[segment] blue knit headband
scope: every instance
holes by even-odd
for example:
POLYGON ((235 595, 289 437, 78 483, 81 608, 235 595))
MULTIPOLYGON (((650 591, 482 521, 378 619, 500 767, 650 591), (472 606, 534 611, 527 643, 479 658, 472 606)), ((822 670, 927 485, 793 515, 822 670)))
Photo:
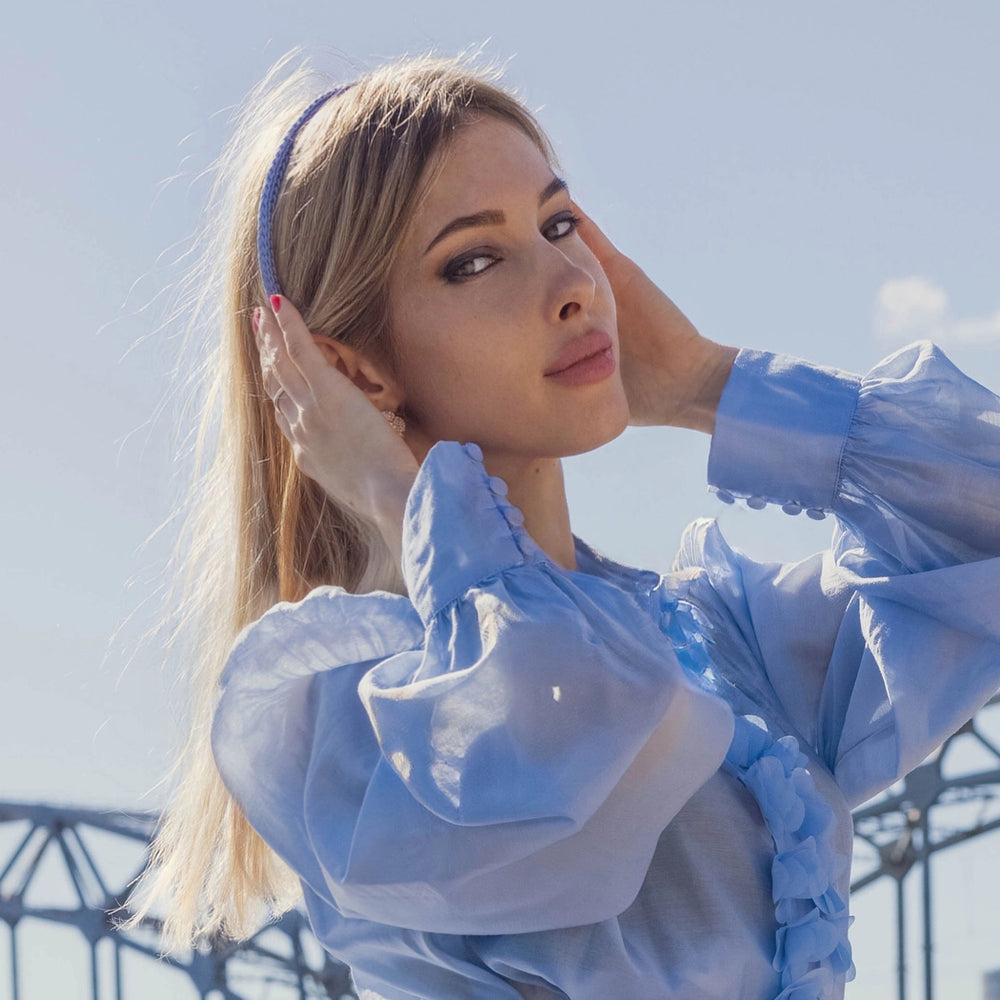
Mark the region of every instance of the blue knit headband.
POLYGON ((275 269, 272 242, 272 223, 275 206, 282 187, 296 137, 299 131, 329 99, 346 91, 352 84, 348 84, 330 91, 318 97, 306 108, 284 136, 268 172, 261 197, 258 216, 257 249, 259 269, 267 296, 280 295, 281 291, 275 269))

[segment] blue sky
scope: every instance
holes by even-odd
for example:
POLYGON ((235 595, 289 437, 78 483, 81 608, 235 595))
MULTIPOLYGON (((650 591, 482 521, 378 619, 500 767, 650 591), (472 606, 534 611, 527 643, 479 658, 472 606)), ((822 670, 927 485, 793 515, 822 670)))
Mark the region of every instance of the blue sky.
MULTIPOLYGON (((169 391, 179 332, 166 321, 178 264, 209 186, 204 173, 222 144, 233 107, 281 54, 299 44, 337 79, 400 54, 476 48, 508 63, 507 77, 549 129, 574 194, 620 245, 638 259, 710 337, 725 342, 785 351, 859 371, 915 336, 932 335, 981 382, 1000 390, 1000 136, 995 103, 1000 87, 1000 7, 991 2, 757 2, 550 4, 273 2, 59 3, 9 10, 0 42, 5 157, 0 161, 6 364, 0 429, 7 472, 0 508, 6 528, 0 598, 0 675, 8 717, 1 732, 0 797, 152 807, 175 733, 177 663, 161 663, 154 644, 136 645, 153 621, 171 529, 143 544, 177 502, 185 468, 173 461, 169 391)), ((830 528, 777 515, 722 508, 706 494, 703 477, 707 442, 685 432, 635 430, 604 450, 568 463, 568 479, 576 532, 618 559, 661 569, 668 564, 683 524, 697 515, 720 516, 731 539, 764 558, 794 557, 824 544, 830 528)), ((889 982, 873 963, 852 992, 855 997, 884 996, 889 982)))

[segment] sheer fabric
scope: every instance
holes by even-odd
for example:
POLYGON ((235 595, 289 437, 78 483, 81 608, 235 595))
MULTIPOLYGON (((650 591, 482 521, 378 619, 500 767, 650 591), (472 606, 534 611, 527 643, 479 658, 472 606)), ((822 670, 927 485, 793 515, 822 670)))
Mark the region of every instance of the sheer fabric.
POLYGON ((278 605, 240 636, 226 668, 212 742, 223 779, 258 831, 299 873, 313 927, 330 952, 353 967, 358 986, 390 1000, 497 998, 793 1000, 840 997, 850 972, 846 905, 851 832, 849 808, 895 781, 966 720, 1000 685, 1000 400, 956 370, 934 346, 919 343, 886 359, 863 379, 781 356, 742 351, 722 398, 708 466, 721 499, 837 518, 831 550, 794 565, 758 564, 728 546, 713 521, 696 521, 683 538, 674 570, 665 576, 621 567, 577 543, 578 571, 563 571, 533 543, 500 480, 487 476, 477 446, 439 443, 426 458, 407 504, 403 567, 410 597, 319 588, 297 605, 278 605))

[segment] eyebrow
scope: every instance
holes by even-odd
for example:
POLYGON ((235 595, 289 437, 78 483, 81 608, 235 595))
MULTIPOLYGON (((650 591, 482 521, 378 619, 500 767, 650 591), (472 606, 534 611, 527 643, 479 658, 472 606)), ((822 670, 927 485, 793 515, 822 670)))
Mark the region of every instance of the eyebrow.
MULTIPOLYGON (((457 217, 443 227, 428 245, 424 251, 425 255, 444 238, 459 230, 491 225, 502 225, 506 220, 504 212, 496 209, 488 209, 473 214, 457 217)), ((555 176, 542 191, 538 200, 539 208, 560 191, 568 191, 568 186, 564 179, 555 176)))

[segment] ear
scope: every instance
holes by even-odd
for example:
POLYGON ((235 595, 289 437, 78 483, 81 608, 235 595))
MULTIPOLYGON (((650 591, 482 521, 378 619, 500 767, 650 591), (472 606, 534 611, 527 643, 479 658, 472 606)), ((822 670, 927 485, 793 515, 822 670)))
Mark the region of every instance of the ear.
POLYGON ((318 334, 313 334, 313 339, 328 364, 334 367, 353 382, 379 410, 398 411, 404 402, 402 393, 396 381, 382 363, 374 362, 359 351, 331 338, 318 334))

